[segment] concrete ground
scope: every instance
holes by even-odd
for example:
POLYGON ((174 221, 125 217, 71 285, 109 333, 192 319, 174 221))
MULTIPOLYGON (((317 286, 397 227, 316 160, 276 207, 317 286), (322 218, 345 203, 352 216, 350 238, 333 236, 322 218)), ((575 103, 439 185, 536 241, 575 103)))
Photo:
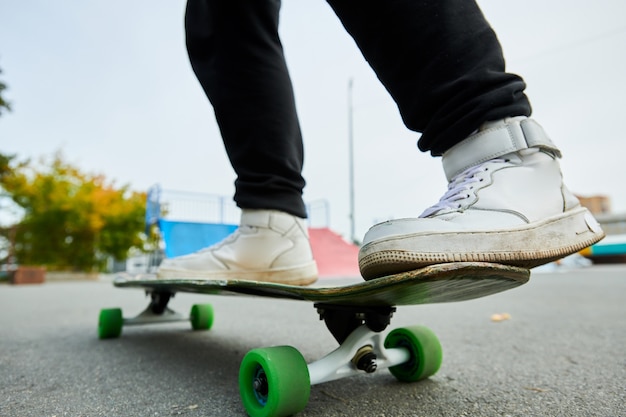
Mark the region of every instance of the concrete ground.
MULTIPOLYGON (((237 387, 238 366, 245 352, 256 347, 287 344, 298 348, 308 360, 316 359, 335 348, 335 343, 309 303, 266 299, 178 294, 170 306, 184 312, 195 302, 212 302, 217 313, 213 329, 208 332, 192 332, 187 322, 126 328, 119 339, 101 341, 96 337, 99 308, 119 306, 130 316, 141 311, 147 303, 140 290, 115 289, 107 279, 89 282, 58 282, 32 286, 0 286, 0 416, 38 417, 65 416, 244 416, 237 387)), ((386 371, 314 386, 304 416, 626 416, 626 266, 610 266, 533 274, 530 283, 515 290, 477 300, 460 303, 399 308, 391 326, 426 324, 439 335, 444 351, 444 361, 439 373, 425 381, 412 384, 399 383, 386 371), (511 319, 495 323, 490 319, 495 313, 508 313, 511 319)))

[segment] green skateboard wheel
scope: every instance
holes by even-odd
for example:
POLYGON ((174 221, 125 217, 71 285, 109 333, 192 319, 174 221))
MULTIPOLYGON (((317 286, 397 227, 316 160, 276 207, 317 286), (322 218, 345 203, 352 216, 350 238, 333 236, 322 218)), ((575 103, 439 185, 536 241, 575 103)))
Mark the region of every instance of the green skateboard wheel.
POLYGON ((194 304, 191 309, 190 315, 190 319, 193 330, 209 330, 212 326, 214 319, 214 312, 213 307, 209 304, 194 304))
POLYGON ((123 325, 123 321, 122 310, 119 308, 113 308, 111 309, 102 309, 100 312, 99 319, 98 334, 100 339, 104 339, 115 338, 120 337, 123 325))
POLYGON ((295 348, 287 346, 275 347, 251 350, 244 358, 241 365, 239 375, 239 385, 242 402, 246 410, 251 417, 278 417, 289 416, 303 410, 308 402, 310 391, 310 381, 307 364, 303 357, 295 348))
POLYGON ((389 368, 390 372, 399 380, 405 382, 415 382, 429 377, 435 374, 440 368, 442 361, 442 347, 436 335, 429 329, 423 326, 413 326, 406 328, 401 328, 393 330, 387 337, 384 344, 386 348, 391 348, 402 347, 408 349, 410 353, 410 359, 405 363, 389 368))

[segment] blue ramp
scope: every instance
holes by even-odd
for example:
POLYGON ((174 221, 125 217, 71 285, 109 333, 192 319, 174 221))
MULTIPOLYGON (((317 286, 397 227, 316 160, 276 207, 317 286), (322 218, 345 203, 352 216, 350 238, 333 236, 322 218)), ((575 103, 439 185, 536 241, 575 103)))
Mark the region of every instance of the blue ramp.
POLYGON ((185 255, 217 243, 237 229, 238 225, 172 221, 162 219, 158 219, 159 225, 165 245, 165 254, 167 258, 185 255))

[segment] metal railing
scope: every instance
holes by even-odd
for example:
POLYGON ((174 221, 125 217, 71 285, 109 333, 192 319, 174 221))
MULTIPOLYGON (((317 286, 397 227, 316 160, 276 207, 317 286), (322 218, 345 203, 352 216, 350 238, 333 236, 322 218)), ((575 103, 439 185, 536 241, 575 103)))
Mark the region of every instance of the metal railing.
MULTIPOLYGON (((241 210, 236 205, 232 198, 220 195, 162 189, 159 185, 155 185, 148 190, 146 210, 146 226, 155 225, 159 219, 165 219, 173 221, 207 223, 230 224, 239 224, 241 210)), ((309 227, 328 227, 330 223, 330 208, 327 200, 320 199, 309 202, 306 205, 308 216, 309 227)))

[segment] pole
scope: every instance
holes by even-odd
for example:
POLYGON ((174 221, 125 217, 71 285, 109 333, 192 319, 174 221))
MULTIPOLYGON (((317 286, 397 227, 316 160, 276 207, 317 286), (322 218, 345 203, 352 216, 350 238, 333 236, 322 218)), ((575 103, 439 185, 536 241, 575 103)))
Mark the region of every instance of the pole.
POLYGON ((354 151, 353 128, 353 105, 352 100, 353 82, 353 78, 350 78, 348 82, 348 134, 349 156, 349 202, 350 212, 349 216, 350 220, 350 238, 353 243, 357 243, 358 241, 356 237, 355 226, 355 198, 354 175, 354 151))

